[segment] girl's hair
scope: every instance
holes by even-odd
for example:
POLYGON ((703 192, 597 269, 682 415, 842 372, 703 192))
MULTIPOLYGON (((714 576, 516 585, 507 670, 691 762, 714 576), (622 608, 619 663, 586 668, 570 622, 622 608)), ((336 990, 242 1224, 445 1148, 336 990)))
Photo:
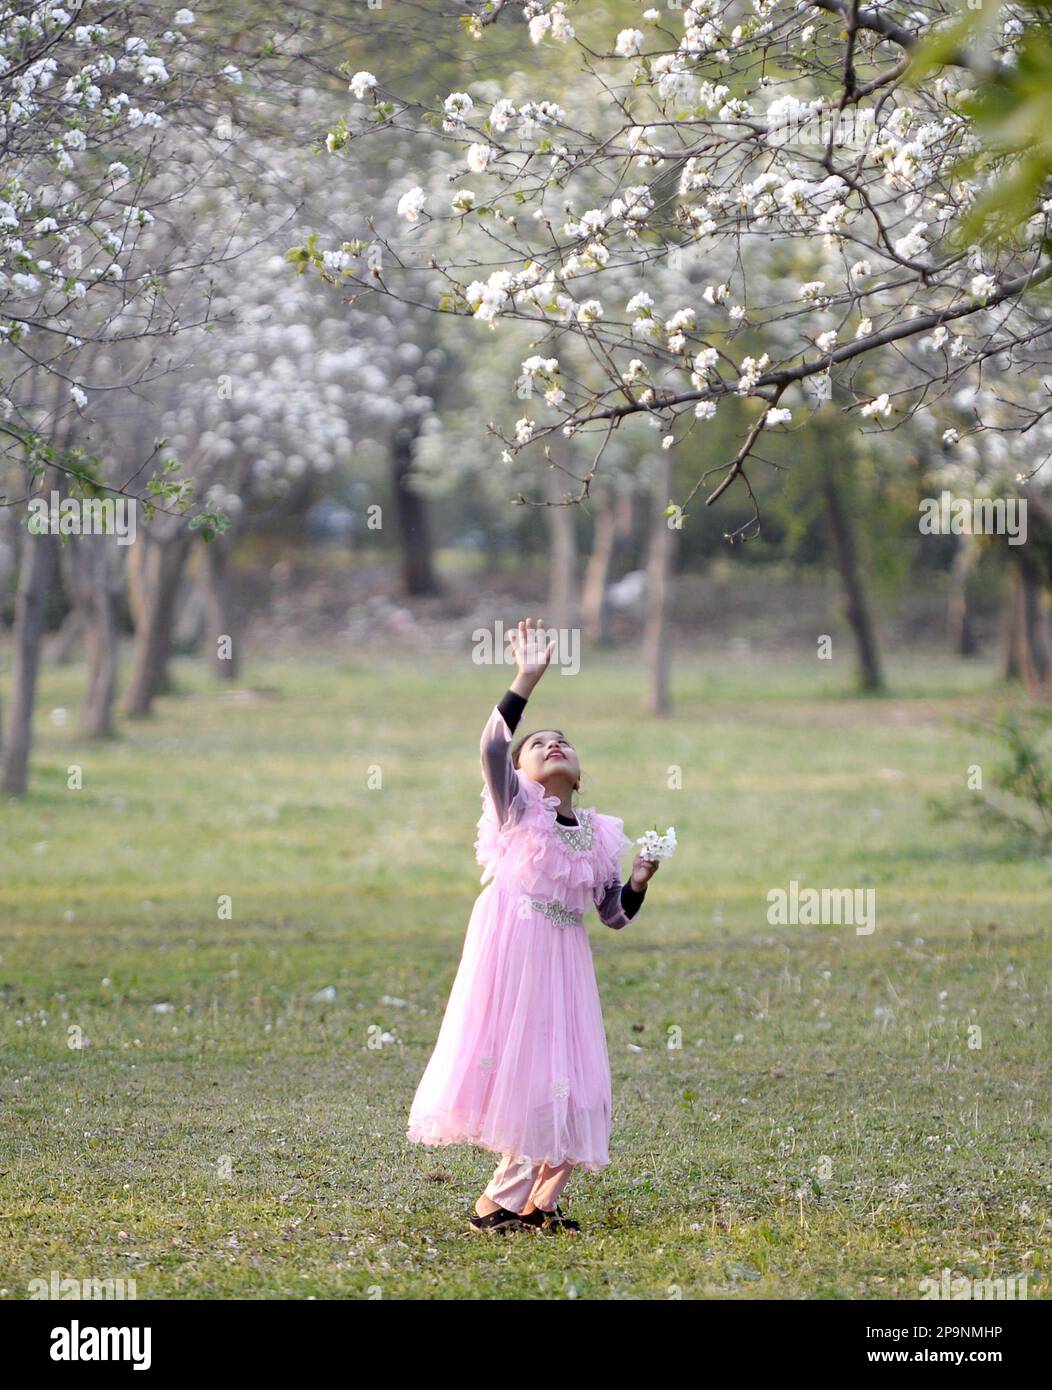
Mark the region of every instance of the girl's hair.
POLYGON ((563 731, 558 729, 550 730, 536 730, 521 737, 513 746, 511 752, 511 759, 513 767, 518 768, 520 753, 525 744, 538 732, 553 732, 557 734, 561 737, 566 737, 563 731))

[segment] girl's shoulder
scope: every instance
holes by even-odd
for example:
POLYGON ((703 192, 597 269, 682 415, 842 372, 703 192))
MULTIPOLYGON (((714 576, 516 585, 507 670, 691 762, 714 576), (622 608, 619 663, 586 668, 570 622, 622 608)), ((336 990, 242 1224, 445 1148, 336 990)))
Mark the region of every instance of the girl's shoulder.
POLYGON ((478 837, 475 844, 476 858, 484 869, 483 882, 491 875, 498 861, 510 853, 512 844, 519 844, 530 859, 542 852, 541 844, 551 847, 556 854, 563 850, 572 860, 593 858, 597 878, 607 881, 620 874, 620 859, 633 843, 624 833, 624 823, 621 818, 601 812, 595 806, 577 809, 578 827, 561 826, 556 820, 559 797, 546 794, 542 784, 530 778, 520 769, 514 769, 517 787, 503 825, 498 824, 492 800, 486 787, 482 790, 483 810, 478 822, 478 837))
POLYGON ((481 791, 482 809, 477 825, 477 836, 474 847, 476 860, 485 869, 480 882, 485 883, 494 872, 497 865, 510 851, 512 846, 546 830, 555 820, 555 808, 559 801, 556 797, 545 798, 543 785, 527 777, 521 769, 513 770, 515 782, 506 816, 501 824, 488 786, 484 783, 481 791))
POLYGON ((598 811, 595 807, 588 807, 584 813, 578 812, 579 819, 583 813, 589 818, 593 832, 594 848, 599 857, 607 861, 608 868, 619 866, 620 861, 626 851, 632 848, 633 842, 625 833, 623 818, 598 811))
MULTIPOLYGON (((505 821, 505 828, 526 822, 542 823, 548 819, 553 819, 558 803, 558 797, 546 796, 543 785, 530 778, 520 768, 512 768, 517 786, 513 788, 508 814, 505 821)), ((481 793, 483 804, 481 820, 489 817, 495 819, 495 810, 488 786, 484 784, 481 793)))

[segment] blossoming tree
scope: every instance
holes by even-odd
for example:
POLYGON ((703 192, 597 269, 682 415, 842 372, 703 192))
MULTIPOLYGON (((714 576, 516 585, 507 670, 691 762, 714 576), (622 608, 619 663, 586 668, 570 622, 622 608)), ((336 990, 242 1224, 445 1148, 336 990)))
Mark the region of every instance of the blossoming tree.
MULTIPOLYGON (((201 149, 200 129, 218 93, 241 80, 237 65, 219 60, 214 46, 193 42, 194 12, 182 6, 165 13, 126 3, 64 5, 57 0, 33 0, 25 5, 0 4, 0 102, 4 155, 0 189, 0 502, 13 506, 34 489, 124 491, 83 444, 79 419, 94 391, 116 388, 89 378, 88 369, 100 348, 158 339, 209 322, 208 298, 175 297, 180 278, 197 273, 222 253, 185 235, 175 244, 166 234, 169 211, 186 192, 208 180, 220 157, 173 160, 173 138, 201 149)), ((24 541, 16 611, 13 698, 4 731, 2 781, 7 793, 24 792, 45 596, 57 541, 47 532, 24 541)), ((158 461, 149 454, 137 464, 138 489, 159 506, 186 501, 187 485, 154 466, 158 461)), ((167 369, 148 358, 122 388, 167 369)))
MULTIPOLYGON (((465 16, 466 40, 483 46, 494 27, 522 23, 523 68, 496 100, 476 88, 451 92, 430 109, 399 98, 397 74, 360 70, 350 78, 350 111, 328 135, 329 148, 414 136, 419 173, 374 235, 386 252, 382 274, 370 267, 364 244, 342 245, 341 283, 467 320, 466 332, 500 333, 525 323, 544 372, 544 412, 507 411, 492 428, 505 464, 568 435, 588 447, 588 460, 559 502, 583 501, 617 431, 653 428, 669 450, 697 436, 732 397, 750 410, 737 448, 706 467, 670 509, 669 524, 682 524, 696 497, 712 507, 733 486, 750 494, 769 432, 804 431, 818 411, 840 410, 865 433, 893 431, 920 415, 942 450, 967 444, 982 454, 994 434, 1003 441, 1005 484, 1040 493, 1049 444, 1049 190, 1039 185, 1024 215, 982 241, 961 236, 962 223, 997 179, 1011 175, 1020 152, 984 148, 973 118, 989 74, 1009 73, 1038 16, 1026 6, 1004 6, 978 42, 965 32, 916 83, 912 58, 922 41, 957 18, 945 3, 863 5, 854 0, 691 0, 683 5, 639 6, 630 25, 609 17, 627 7, 580 7, 567 0, 490 0, 465 16), (436 146, 456 153, 460 176, 440 198, 424 172, 436 146), (569 339, 581 345, 588 369, 561 371, 569 339), (572 81, 546 59, 551 50, 576 56, 572 81)), ((760 508, 731 537, 757 535, 760 508)), ((309 252, 320 270, 331 247, 309 252)))

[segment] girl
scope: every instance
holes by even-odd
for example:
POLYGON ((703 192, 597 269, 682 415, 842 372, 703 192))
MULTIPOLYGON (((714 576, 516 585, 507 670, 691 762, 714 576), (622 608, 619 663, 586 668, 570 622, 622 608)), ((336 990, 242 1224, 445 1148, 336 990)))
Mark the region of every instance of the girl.
POLYGON ((471 1230, 490 1232, 535 1228, 576 1232, 580 1225, 565 1218, 557 1200, 575 1165, 595 1172, 609 1164, 611 1080, 606 1040, 584 912, 592 904, 605 924, 619 930, 635 917, 657 864, 636 855, 629 884, 620 882, 620 858, 632 843, 623 833, 623 821, 590 808, 574 810, 571 794, 580 788, 581 768, 576 750, 560 730, 539 730, 508 746, 530 695, 547 668, 554 646, 547 646, 543 625, 526 618, 510 636, 517 665, 517 677, 490 716, 482 735, 483 808, 475 848, 485 887, 472 909, 461 959, 436 1044, 411 1106, 407 1139, 430 1146, 465 1142, 501 1153, 502 1159, 469 1220, 471 1230))

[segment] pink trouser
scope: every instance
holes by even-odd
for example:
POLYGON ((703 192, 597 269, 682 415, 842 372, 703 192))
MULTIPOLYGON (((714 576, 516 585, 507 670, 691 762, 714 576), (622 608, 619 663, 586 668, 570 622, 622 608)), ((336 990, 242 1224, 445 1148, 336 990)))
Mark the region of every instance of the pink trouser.
POLYGON ((535 1207, 548 1212, 555 1211, 559 1195, 570 1177, 573 1167, 570 1162, 556 1167, 543 1162, 532 1164, 524 1163, 509 1155, 504 1155, 485 1191, 485 1195, 505 1209, 521 1214, 531 1200, 535 1207))

